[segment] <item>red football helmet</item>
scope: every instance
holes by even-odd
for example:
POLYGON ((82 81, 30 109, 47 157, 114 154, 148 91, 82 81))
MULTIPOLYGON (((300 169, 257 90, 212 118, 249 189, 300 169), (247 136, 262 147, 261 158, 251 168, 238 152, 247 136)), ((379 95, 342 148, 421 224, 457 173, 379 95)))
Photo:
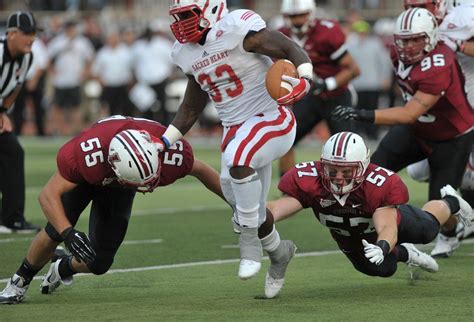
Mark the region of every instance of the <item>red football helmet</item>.
POLYGON ((365 173, 370 162, 370 152, 363 139, 357 134, 350 132, 341 132, 335 134, 328 139, 323 148, 321 156, 322 170, 322 181, 324 188, 334 194, 341 195, 346 194, 357 189, 361 185, 365 178, 365 173), (343 173, 343 176, 338 174, 339 171, 343 173))
POLYGON ((431 12, 436 18, 438 22, 443 20, 447 12, 448 4, 448 0, 404 0, 404 9, 417 8, 424 8, 431 12))
POLYGON ((172 0, 170 6, 169 13, 176 21, 170 25, 172 31, 177 40, 181 43, 185 43, 189 42, 196 43, 202 38, 203 34, 225 15, 228 12, 226 2, 225 0, 172 0))
POLYGON ((399 59, 401 61, 405 64, 410 65, 419 62, 425 57, 427 53, 434 49, 438 42, 437 27, 437 23, 435 18, 427 9, 419 8, 411 8, 401 13, 397 20, 394 38, 396 48, 399 59))

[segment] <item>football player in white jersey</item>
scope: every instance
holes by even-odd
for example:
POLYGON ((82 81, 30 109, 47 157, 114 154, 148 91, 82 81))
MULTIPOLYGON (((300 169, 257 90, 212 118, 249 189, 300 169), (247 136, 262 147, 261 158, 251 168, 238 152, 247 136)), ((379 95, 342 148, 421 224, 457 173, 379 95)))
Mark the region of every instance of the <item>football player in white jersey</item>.
POLYGON ((224 130, 221 148, 221 184, 226 199, 234 208, 234 222, 239 231, 240 261, 238 276, 242 279, 248 279, 256 275, 261 268, 262 248, 270 253, 271 265, 266 279, 282 286, 285 269, 296 249, 292 241, 281 241, 272 223, 270 231, 265 234, 260 228, 266 219, 266 202, 271 180, 271 162, 279 158, 289 150, 294 140, 296 126, 293 114, 287 107, 307 94, 311 88, 313 68, 304 50, 291 40, 278 32, 267 29, 264 20, 255 12, 248 10, 235 10, 228 13, 225 0, 173 0, 168 13, 176 20, 170 25, 176 40, 172 50, 172 59, 188 77, 187 90, 176 116, 162 137, 163 150, 181 138, 191 128, 206 105, 208 98, 214 102, 224 130), (269 57, 291 60, 297 68, 299 78, 281 77, 292 85, 290 93, 275 101, 269 95, 265 87, 265 73, 273 61, 269 57))
MULTIPOLYGON (((458 59, 465 77, 465 87, 470 104, 474 107, 474 41, 470 40, 474 37, 474 0, 404 0, 405 9, 412 7, 423 7, 429 10, 435 15, 438 20, 439 26, 439 36, 453 51, 457 52, 458 59)), ((453 220, 444 225, 433 249, 431 255, 435 257, 449 257, 460 244, 460 239, 466 238, 474 235, 474 227, 464 227, 453 220)), ((471 154, 469 163, 467 164, 466 169, 461 187, 462 196, 474 207, 474 149, 471 154)), ((414 179, 418 181, 427 181, 429 177, 429 165, 427 160, 423 160, 407 167, 408 174, 414 179)))

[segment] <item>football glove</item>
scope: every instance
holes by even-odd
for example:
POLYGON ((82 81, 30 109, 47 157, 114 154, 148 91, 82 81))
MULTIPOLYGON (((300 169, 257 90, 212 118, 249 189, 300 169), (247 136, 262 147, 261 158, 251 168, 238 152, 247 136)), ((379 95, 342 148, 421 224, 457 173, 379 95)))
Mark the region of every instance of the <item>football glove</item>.
POLYGON ((379 240, 376 245, 369 243, 364 239, 363 238, 362 243, 364 247, 364 254, 367 259, 372 263, 379 265, 384 261, 384 257, 389 253, 390 247, 388 242, 384 240, 379 240))
POLYGON ((61 235, 64 241, 66 247, 76 260, 83 262, 87 264, 93 261, 96 257, 96 253, 94 250, 88 237, 85 233, 76 230, 72 227, 69 227, 62 232, 61 235))
POLYGON ((332 119, 336 121, 342 121, 353 120, 367 122, 374 123, 375 119, 375 111, 373 110, 360 109, 349 106, 343 106, 339 105, 333 110, 332 115, 332 119))
POLYGON ((281 79, 291 84, 292 88, 292 91, 286 95, 278 99, 276 103, 283 105, 291 105, 303 98, 310 91, 312 84, 312 80, 305 77, 297 78, 291 77, 284 74, 281 79))
POLYGON ((320 78, 316 78, 313 84, 313 93, 314 95, 318 95, 328 90, 327 84, 326 84, 325 80, 320 78))

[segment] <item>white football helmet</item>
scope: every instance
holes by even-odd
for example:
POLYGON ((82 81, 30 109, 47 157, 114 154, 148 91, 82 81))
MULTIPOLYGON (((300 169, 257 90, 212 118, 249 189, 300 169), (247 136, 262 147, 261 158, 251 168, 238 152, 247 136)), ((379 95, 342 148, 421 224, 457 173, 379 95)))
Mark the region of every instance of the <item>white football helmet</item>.
POLYGON ((129 129, 120 132, 113 137, 110 143, 108 161, 116 175, 119 183, 136 187, 140 191, 145 192, 152 191, 158 183, 159 179, 161 163, 158 154, 156 144, 152 142, 149 132, 129 129))
POLYGON ((170 26, 173 33, 177 40, 181 43, 193 42, 194 43, 199 42, 205 32, 224 16, 228 12, 227 5, 225 0, 172 0, 170 5, 169 14, 176 20, 170 26))
POLYGON ((334 194, 341 195, 346 194, 358 188, 363 182, 365 178, 365 173, 370 162, 370 151, 360 135, 350 132, 341 132, 335 134, 328 139, 323 148, 321 158, 321 162, 323 170, 322 177, 322 181, 323 185, 326 189, 334 194), (353 168, 346 171, 351 172, 347 177, 344 173, 344 181, 337 183, 336 174, 334 170, 335 167, 353 168))
POLYGON ((401 13, 398 18, 396 24, 396 28, 394 36, 395 45, 400 62, 401 60, 404 64, 411 65, 423 59, 427 53, 434 49, 438 42, 437 24, 436 19, 427 9, 421 8, 411 8, 401 13), (424 41, 416 43, 414 41, 422 37, 424 41))
POLYGON ((315 1, 313 0, 282 0, 281 9, 280 11, 282 15, 294 15, 308 13, 314 13, 314 12, 316 8, 315 1))

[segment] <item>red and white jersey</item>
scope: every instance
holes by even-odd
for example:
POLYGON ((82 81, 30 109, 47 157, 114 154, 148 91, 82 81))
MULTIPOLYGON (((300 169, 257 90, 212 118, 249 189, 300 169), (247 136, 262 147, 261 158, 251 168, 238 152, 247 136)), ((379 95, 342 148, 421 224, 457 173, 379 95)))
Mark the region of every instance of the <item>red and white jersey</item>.
MULTIPOLYGON (((67 180, 78 184, 82 183, 86 183, 94 185, 100 185, 117 184, 115 175, 108 161, 108 154, 110 142, 115 135, 120 132, 127 129, 145 130, 153 136, 160 137, 165 132, 166 128, 159 123, 151 120, 134 118, 116 115, 98 121, 93 125, 63 145, 60 149, 57 156, 57 164, 60 174, 67 180)), ((194 163, 194 158, 192 149, 188 142, 182 139, 165 152, 159 154, 161 165, 160 180, 158 186, 166 186, 185 176, 190 173, 194 163)))
MULTIPOLYGON (((333 20, 318 19, 314 19, 309 27, 303 38, 300 38, 292 32, 291 28, 287 27, 281 28, 280 31, 303 47, 312 61, 314 74, 321 78, 333 77, 341 71, 342 67, 338 65, 338 60, 347 52, 346 37, 339 23, 333 20)), ((347 85, 343 85, 332 91, 325 92, 320 95, 323 97, 334 97, 339 95, 347 89, 347 85)))
POLYGON ((391 56, 398 84, 402 91, 405 101, 409 101, 418 90, 428 94, 437 95, 442 95, 437 102, 427 113, 419 117, 417 121, 412 125, 416 135, 426 140, 439 141, 449 140, 472 129, 474 125, 474 113, 468 101, 464 88, 464 77, 454 52, 447 46, 441 42, 419 62, 408 67, 399 61, 394 47, 392 47, 391 56))
POLYGON ((349 194, 343 207, 331 193, 323 187, 321 175, 322 167, 320 161, 312 161, 298 164, 284 175, 279 182, 278 188, 284 193, 298 200, 304 208, 312 208, 315 216, 323 225, 329 228, 332 236, 341 249, 349 249, 355 246, 360 247, 362 238, 375 243, 377 235, 373 223, 372 217, 375 210, 382 207, 399 205, 407 203, 409 197, 407 188, 399 176, 394 172, 373 164, 368 165, 365 180, 359 188, 349 194))
POLYGON ((225 16, 215 24, 213 28, 209 31, 204 45, 193 43, 182 44, 176 41, 172 50, 172 59, 184 73, 192 75, 214 103, 223 126, 230 126, 240 124, 249 118, 269 110, 276 109, 278 104, 269 96, 265 86, 265 75, 272 62, 269 57, 245 51, 243 47, 243 41, 247 34, 252 31, 258 32, 267 26, 259 15, 249 10, 235 10, 225 16))
MULTIPOLYGON (((455 8, 446 15, 439 27, 439 31, 440 39, 444 41, 452 50, 456 50, 455 40, 460 40, 464 41, 471 40, 474 36, 474 6, 470 5, 456 6, 455 8)), ((465 86, 470 104, 474 107, 474 59, 471 57, 458 52, 457 56, 465 77, 465 86)))

